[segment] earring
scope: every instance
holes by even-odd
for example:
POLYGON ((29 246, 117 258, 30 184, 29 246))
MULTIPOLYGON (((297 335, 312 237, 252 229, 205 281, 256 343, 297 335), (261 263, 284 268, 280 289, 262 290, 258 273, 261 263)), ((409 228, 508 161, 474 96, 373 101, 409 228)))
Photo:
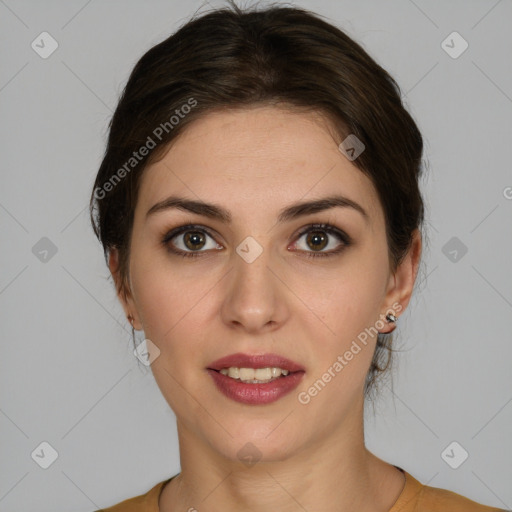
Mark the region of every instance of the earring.
POLYGON ((386 316, 386 319, 388 323, 395 323, 397 321, 397 317, 394 315, 390 313, 389 312, 386 316))
POLYGON ((132 326, 133 327, 134 318, 133 317, 130 313, 127 317, 128 320, 132 326))

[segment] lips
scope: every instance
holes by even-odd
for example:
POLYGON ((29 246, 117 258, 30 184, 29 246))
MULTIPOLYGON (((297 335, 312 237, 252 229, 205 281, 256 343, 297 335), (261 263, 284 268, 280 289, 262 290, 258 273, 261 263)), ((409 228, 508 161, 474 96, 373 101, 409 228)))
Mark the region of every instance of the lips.
POLYGON ((299 385, 305 374, 305 370, 301 365, 282 356, 275 354, 252 355, 240 353, 236 353, 211 362, 207 369, 218 390, 231 400, 249 405, 262 405, 274 402, 288 394, 299 385), (222 374, 220 370, 231 367, 260 369, 261 368, 278 368, 288 371, 288 374, 277 377, 268 382, 245 382, 222 374))
POLYGON ((261 405, 266 405, 277 401, 289 394, 298 386, 303 378, 305 373, 302 371, 291 372, 286 376, 279 377, 269 382, 263 383, 245 383, 224 375, 218 371, 211 369, 207 370, 218 390, 229 399, 242 404, 254 406, 261 405))
POLYGON ((301 365, 282 356, 275 354, 252 355, 241 353, 235 353, 219 359, 211 363, 206 367, 209 369, 219 371, 224 368, 234 367, 243 368, 254 368, 254 369, 270 367, 276 367, 293 372, 306 371, 301 365))

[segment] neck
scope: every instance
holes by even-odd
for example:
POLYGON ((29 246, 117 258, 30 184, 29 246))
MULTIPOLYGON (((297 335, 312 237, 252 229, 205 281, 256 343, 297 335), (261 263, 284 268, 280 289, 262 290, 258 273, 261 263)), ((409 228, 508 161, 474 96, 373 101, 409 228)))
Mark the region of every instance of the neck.
POLYGON ((284 512, 301 510, 319 510, 337 512, 357 510, 361 512, 388 512, 398 497, 403 487, 404 477, 399 470, 379 459, 366 449, 364 442, 363 414, 362 406, 358 415, 328 436, 313 441, 291 455, 277 460, 261 460, 249 467, 240 462, 223 457, 208 444, 178 422, 178 428, 181 462, 181 472, 164 489, 160 498, 160 511, 165 512, 173 510, 206 510, 213 512, 232 510, 250 510, 256 512, 266 512, 270 509, 284 512))

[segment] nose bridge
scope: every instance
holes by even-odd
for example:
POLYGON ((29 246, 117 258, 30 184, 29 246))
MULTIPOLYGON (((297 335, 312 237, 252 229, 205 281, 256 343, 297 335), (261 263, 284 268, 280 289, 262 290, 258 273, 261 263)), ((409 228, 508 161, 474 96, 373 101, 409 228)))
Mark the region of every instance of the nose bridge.
POLYGON ((230 273, 230 279, 227 293, 224 300, 222 313, 224 321, 232 325, 237 325, 253 332, 281 323, 286 315, 286 307, 280 288, 281 284, 270 269, 272 265, 270 249, 259 244, 253 239, 246 240, 238 246, 236 251, 233 255, 233 269, 230 273))

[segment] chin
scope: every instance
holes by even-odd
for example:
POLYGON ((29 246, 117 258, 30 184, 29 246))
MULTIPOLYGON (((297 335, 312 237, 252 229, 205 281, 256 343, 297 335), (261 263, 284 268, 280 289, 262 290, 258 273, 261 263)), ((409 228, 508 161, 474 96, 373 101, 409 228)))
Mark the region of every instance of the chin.
POLYGON ((209 440, 213 448, 228 460, 235 462, 240 462, 245 466, 250 467, 259 462, 277 462, 285 460, 294 454, 299 448, 300 443, 296 434, 282 425, 278 426, 282 418, 277 421, 253 421, 240 426, 237 431, 229 430, 233 437, 227 435, 217 441, 209 440))

